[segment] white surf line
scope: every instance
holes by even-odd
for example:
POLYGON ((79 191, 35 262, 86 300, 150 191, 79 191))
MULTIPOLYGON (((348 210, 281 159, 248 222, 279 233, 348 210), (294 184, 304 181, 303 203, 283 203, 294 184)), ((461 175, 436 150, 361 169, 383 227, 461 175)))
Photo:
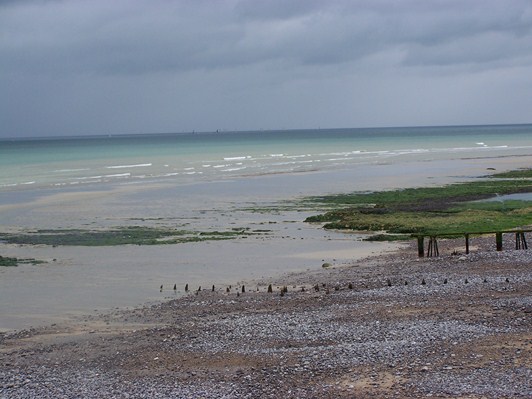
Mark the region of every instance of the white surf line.
POLYGON ((147 167, 152 166, 152 163, 145 163, 143 164, 138 164, 124 165, 106 166, 106 169, 117 169, 128 168, 143 167, 147 167))
POLYGON ((61 169, 55 170, 51 173, 65 173, 72 172, 87 171, 91 169, 89 168, 78 168, 76 169, 61 169))
POLYGON ((231 161, 240 160, 251 159, 251 156, 239 156, 235 157, 224 157, 223 160, 226 161, 231 161))

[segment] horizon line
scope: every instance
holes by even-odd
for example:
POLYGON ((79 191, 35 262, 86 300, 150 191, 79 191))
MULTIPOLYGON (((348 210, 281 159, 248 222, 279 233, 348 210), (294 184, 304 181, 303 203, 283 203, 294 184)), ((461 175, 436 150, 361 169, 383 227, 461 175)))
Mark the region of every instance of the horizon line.
POLYGON ((231 133, 268 133, 288 131, 309 131, 332 130, 346 130, 350 129, 359 130, 390 129, 405 129, 410 128, 414 129, 425 128, 446 128, 469 127, 523 126, 532 125, 532 121, 525 123, 505 123, 483 124, 472 124, 432 125, 378 126, 354 127, 337 127, 295 128, 290 128, 239 130, 231 130, 221 129, 200 131, 166 132, 127 133, 109 133, 105 134, 99 133, 79 135, 34 136, 12 137, 0 137, 0 141, 4 141, 49 140, 74 139, 87 139, 133 137, 159 136, 186 135, 201 135, 231 133))

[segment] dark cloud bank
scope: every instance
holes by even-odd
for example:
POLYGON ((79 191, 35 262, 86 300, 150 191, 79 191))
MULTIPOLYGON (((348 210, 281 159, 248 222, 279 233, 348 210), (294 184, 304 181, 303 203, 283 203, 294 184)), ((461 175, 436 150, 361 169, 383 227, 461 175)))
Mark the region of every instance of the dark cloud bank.
POLYGON ((222 129, 230 130, 294 128, 500 123, 528 123, 532 99, 532 2, 523 0, 459 1, 448 0, 388 1, 247 0, 237 1, 35 1, 0 1, 0 137, 84 134, 198 131, 222 129))

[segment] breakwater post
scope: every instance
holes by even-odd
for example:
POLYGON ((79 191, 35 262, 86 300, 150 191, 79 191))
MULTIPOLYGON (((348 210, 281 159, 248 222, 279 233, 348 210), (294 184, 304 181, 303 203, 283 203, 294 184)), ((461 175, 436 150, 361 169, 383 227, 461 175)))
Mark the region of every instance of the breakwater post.
MULTIPOLYGON (((464 235, 465 237, 465 253, 470 254, 470 235, 480 235, 495 234, 496 242, 496 251, 503 251, 503 233, 510 233, 515 234, 515 249, 518 250, 522 249, 526 250, 528 247, 525 234, 526 232, 531 233, 532 229, 527 229, 525 230, 492 231, 476 232, 466 232, 448 233, 433 235, 429 236, 429 240, 427 252, 427 257, 435 257, 439 256, 439 252, 437 240, 438 237, 454 237, 464 235)), ((418 251, 418 257, 425 257, 424 248, 424 235, 416 234, 412 234, 412 237, 417 237, 418 251)))
POLYGON ((503 247, 502 232, 497 232, 496 235, 496 250, 498 251, 502 251, 503 247))
POLYGON ((521 249, 528 249, 528 248, 524 232, 516 232, 516 250, 521 249))
POLYGON ((438 257, 439 255, 438 245, 437 243, 436 236, 431 236, 429 240, 429 243, 427 252, 427 256, 430 257, 438 257))
POLYGON ((418 256, 420 257, 424 257, 424 236, 417 236, 418 244, 418 256))

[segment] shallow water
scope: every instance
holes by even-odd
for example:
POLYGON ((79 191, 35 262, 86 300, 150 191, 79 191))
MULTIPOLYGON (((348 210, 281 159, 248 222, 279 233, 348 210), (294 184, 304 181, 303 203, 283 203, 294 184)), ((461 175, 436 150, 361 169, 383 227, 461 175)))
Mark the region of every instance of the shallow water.
POLYGON ((485 199, 478 202, 501 202, 513 200, 522 201, 532 201, 532 193, 520 193, 516 194, 500 195, 498 196, 493 198, 485 199))
MULTIPOLYGON (((283 222, 284 217, 268 217, 268 221, 279 219, 276 224, 260 225, 248 224, 252 227, 272 230, 271 235, 232 240, 160 246, 130 246, 94 248, 87 247, 39 248, 7 248, 11 255, 27 256, 42 259, 57 259, 47 264, 35 266, 27 265, 1 270, 2 312, 1 325, 2 329, 26 327, 75 314, 118 307, 133 306, 182 294, 186 283, 192 289, 211 289, 213 284, 223 291, 228 284, 235 286, 241 281, 275 276, 283 273, 320 268, 323 262, 329 262, 335 265, 344 265, 358 257, 372 254, 383 249, 383 245, 357 241, 357 237, 322 231, 319 227, 297 222, 283 222), (173 284, 178 286, 178 292, 173 291, 173 284), (164 292, 158 291, 162 283, 164 292)), ((256 288, 248 285, 248 291, 256 288)))

